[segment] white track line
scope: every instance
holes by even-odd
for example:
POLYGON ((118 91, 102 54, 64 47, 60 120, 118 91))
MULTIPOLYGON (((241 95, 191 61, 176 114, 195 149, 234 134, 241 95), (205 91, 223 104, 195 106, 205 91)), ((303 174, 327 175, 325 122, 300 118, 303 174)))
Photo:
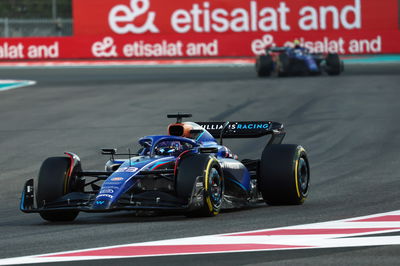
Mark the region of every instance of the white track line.
POLYGON ((360 247, 394 245, 400 245, 400 236, 373 236, 377 234, 400 232, 400 211, 390 212, 341 220, 284 227, 244 232, 184 238, 130 244, 63 252, 3 259, 0 260, 0 265, 11 265, 29 263, 38 263, 68 261, 91 260, 161 256, 198 254, 268 251, 279 250, 310 249, 346 247, 360 247))

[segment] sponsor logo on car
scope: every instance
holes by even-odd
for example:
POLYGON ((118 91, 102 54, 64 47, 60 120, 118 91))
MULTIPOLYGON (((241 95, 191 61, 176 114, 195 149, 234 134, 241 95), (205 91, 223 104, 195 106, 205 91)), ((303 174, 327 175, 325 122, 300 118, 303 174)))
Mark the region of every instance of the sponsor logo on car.
POLYGON ((110 194, 114 193, 114 190, 113 189, 105 188, 101 190, 100 193, 103 194, 110 194))
POLYGON ((122 177, 114 177, 110 179, 112 180, 110 181, 120 181, 125 179, 122 177))
POLYGON ((121 167, 115 172, 135 172, 140 168, 135 167, 121 167))
MULTIPOLYGON (((107 181, 103 183, 105 184, 103 185, 108 185, 106 186, 111 185, 120 185, 124 182, 121 182, 117 181, 119 182, 107 181)), ((117 189, 120 188, 115 186, 116 190, 117 189)))
POLYGON ((101 205, 105 203, 105 201, 99 201, 99 200, 95 202, 97 205, 101 205))
POLYGON ((112 195, 106 194, 99 194, 96 198, 106 197, 111 199, 114 197, 112 195))
MULTIPOLYGON (((235 123, 227 126, 227 129, 231 130, 235 130, 254 129, 268 129, 270 125, 269 123, 235 123)), ((222 124, 201 124, 200 126, 207 130, 222 130, 224 127, 224 125, 222 124)))
MULTIPOLYGON (((224 126, 223 124, 200 124, 200 126, 207 130, 222 130, 224 126)), ((235 129, 236 127, 236 125, 235 124, 231 124, 226 128, 231 129, 235 129)))
POLYGON ((139 169, 136 167, 128 167, 126 170, 126 172, 135 172, 139 169))
POLYGON ((117 186, 110 186, 105 183, 104 185, 103 183, 102 189, 106 189, 117 190, 121 187, 117 186))
POLYGON ((224 161, 221 163, 221 167, 224 168, 233 169, 240 170, 238 169, 243 169, 243 165, 241 163, 234 161, 224 161))
POLYGON ((239 129, 267 129, 269 128, 269 124, 267 123, 260 124, 256 123, 252 123, 254 124, 237 124, 236 128, 239 129))

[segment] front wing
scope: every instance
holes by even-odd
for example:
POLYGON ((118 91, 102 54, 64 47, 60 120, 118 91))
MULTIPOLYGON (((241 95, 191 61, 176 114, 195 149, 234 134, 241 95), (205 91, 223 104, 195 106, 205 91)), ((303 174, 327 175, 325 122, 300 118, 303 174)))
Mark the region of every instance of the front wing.
MULTIPOLYGON (((43 207, 38 207, 35 203, 34 183, 33 179, 29 179, 25 184, 22 193, 20 205, 20 211, 27 213, 36 213, 58 211, 74 211, 72 210, 87 212, 110 212, 124 210, 180 211, 184 212, 194 210, 202 206, 203 202, 203 187, 198 185, 194 186, 191 197, 188 199, 181 199, 170 193, 158 191, 147 191, 138 195, 126 194, 122 195, 115 204, 107 208, 101 209, 93 208, 96 199, 97 193, 85 192, 71 192, 51 202, 44 203, 43 207)), ((200 177, 197 178, 196 184, 202 182, 197 182, 200 177)))

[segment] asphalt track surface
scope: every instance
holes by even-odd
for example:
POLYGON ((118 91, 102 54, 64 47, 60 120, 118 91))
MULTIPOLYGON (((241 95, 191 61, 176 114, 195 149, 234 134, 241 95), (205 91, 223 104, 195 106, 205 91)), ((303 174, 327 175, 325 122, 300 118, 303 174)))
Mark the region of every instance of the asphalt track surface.
MULTIPOLYGON (((121 244, 252 230, 327 221, 396 210, 400 210, 400 64, 348 65, 343 75, 338 77, 326 76, 258 79, 252 67, 167 68, 43 69, 0 69, 0 79, 29 79, 37 81, 37 85, 0 92, 0 258, 4 258, 121 244), (165 133, 167 122, 166 113, 178 111, 194 113, 194 120, 271 120, 283 122, 287 130, 286 143, 299 143, 307 149, 311 165, 312 181, 309 198, 303 206, 263 207, 222 212, 218 217, 189 219, 179 215, 137 216, 129 212, 102 214, 80 214, 75 222, 56 224, 46 223, 37 214, 24 214, 19 211, 20 192, 26 179, 36 176, 41 163, 46 157, 60 155, 65 151, 72 151, 80 155, 84 169, 102 169, 107 158, 99 154, 100 148, 116 147, 122 150, 133 146, 137 138, 145 135, 165 133)), ((92 265, 96 264, 119 265, 125 263, 140 265, 175 265, 179 264, 206 265, 392 265, 399 263, 400 246, 382 246, 365 248, 281 251, 204 255, 192 255, 133 259, 60 263, 57 265, 92 265)), ((228 144, 242 158, 256 158, 260 156, 265 139, 231 140, 228 144)))

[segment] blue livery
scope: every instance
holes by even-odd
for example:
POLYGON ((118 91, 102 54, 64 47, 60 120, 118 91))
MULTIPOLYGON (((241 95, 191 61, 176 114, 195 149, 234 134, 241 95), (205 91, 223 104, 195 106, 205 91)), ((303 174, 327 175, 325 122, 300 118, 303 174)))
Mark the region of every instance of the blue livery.
POLYGON ((127 153, 117 153, 117 149, 103 149, 101 153, 111 157, 106 163, 104 171, 83 171, 80 157, 67 151, 66 157, 49 157, 42 165, 38 178, 37 190, 34 194, 34 179, 28 180, 24 187, 20 207, 24 213, 37 212, 45 219, 51 221, 65 221, 75 219, 79 212, 104 212, 124 210, 180 211, 188 215, 214 216, 223 208, 235 208, 263 201, 262 191, 259 190, 258 184, 260 177, 260 159, 240 159, 230 149, 222 144, 224 138, 253 138, 268 135, 272 135, 266 146, 279 146, 285 135, 282 124, 270 121, 204 122, 182 122, 182 118, 192 116, 189 114, 174 114, 167 117, 178 119, 175 123, 169 124, 166 135, 145 136, 139 139, 140 148, 135 154, 127 153))
POLYGON ((298 46, 293 47, 274 47, 266 49, 265 55, 257 56, 255 65, 257 73, 259 77, 266 77, 274 73, 281 77, 295 75, 319 75, 325 72, 330 75, 339 75, 344 69, 343 61, 339 57, 337 53, 330 53, 326 54, 318 53, 312 53, 306 48, 298 46))

